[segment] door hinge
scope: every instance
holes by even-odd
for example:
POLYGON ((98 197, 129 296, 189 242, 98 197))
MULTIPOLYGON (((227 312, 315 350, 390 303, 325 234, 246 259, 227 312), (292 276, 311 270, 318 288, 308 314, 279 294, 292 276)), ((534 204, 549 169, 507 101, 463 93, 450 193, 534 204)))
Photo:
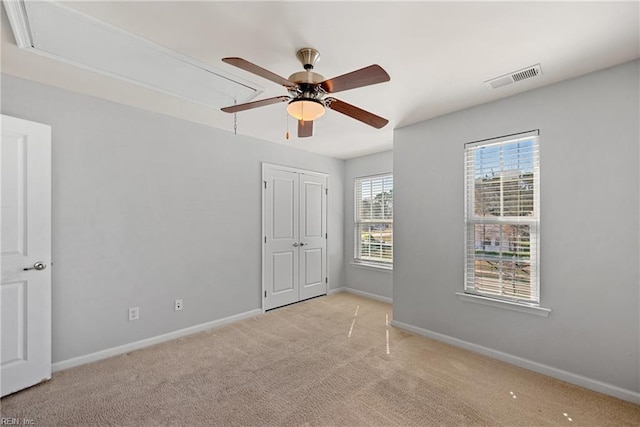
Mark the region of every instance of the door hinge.
POLYGON ((329 284, 328 283, 328 277, 325 278, 325 283, 329 284))
POLYGON ((325 239, 328 239, 328 235, 329 234, 325 233, 325 239))
POLYGON ((267 186, 267 181, 264 181, 264 187, 266 190, 267 186))
POLYGON ((267 242, 267 238, 265 235, 264 240, 265 245, 267 242))
POLYGON ((328 188, 325 189, 325 194, 328 195, 328 188))
POLYGON ((265 299, 267 296, 267 292, 265 289, 264 294, 265 299))

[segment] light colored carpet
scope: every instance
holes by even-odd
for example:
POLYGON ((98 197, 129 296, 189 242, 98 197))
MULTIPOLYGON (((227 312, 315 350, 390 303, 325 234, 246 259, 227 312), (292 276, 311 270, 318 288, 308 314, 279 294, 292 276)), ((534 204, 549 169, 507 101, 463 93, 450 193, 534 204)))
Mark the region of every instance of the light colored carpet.
POLYGON ((640 406, 599 394, 507 364, 388 326, 391 315, 391 305, 344 293, 311 300, 279 309, 234 324, 54 374, 52 380, 2 399, 1 417, 32 419, 36 426, 111 425, 157 426, 168 425, 201 426, 380 425, 507 425, 520 426, 575 425, 605 426, 640 425, 640 406))

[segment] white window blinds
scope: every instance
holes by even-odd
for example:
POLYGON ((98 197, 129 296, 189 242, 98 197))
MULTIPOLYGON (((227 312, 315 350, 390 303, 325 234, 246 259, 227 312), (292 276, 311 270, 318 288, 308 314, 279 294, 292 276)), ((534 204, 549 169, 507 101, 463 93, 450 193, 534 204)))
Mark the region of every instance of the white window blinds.
POLYGON ((465 292, 496 298, 537 305, 539 301, 539 141, 538 130, 500 138, 465 144, 465 292))
POLYGON ((354 257, 356 261, 389 264, 393 262, 393 176, 389 174, 375 176, 364 177, 355 179, 355 226, 354 257))

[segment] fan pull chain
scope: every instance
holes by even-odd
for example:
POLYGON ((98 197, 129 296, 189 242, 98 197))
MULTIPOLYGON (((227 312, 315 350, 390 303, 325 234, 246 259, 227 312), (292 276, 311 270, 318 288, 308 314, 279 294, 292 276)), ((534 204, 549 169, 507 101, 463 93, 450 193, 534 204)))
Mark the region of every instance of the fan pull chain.
MULTIPOLYGON (((237 113, 234 113, 234 135, 237 135, 237 113)), ((237 105, 237 101, 238 100, 234 99, 234 105, 237 105)))
POLYGON ((285 138, 288 140, 290 138, 289 129, 289 115, 285 109, 286 121, 286 131, 285 138))

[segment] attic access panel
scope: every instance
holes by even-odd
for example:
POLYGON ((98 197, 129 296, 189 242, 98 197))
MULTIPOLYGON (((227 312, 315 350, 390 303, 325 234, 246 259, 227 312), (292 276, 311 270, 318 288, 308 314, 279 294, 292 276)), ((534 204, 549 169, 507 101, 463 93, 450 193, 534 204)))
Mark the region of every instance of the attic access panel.
POLYGON ((31 2, 3 0, 18 47, 95 72, 172 95, 217 109, 230 104, 247 102, 263 91, 261 87, 177 53, 56 2, 45 1, 31 2))

